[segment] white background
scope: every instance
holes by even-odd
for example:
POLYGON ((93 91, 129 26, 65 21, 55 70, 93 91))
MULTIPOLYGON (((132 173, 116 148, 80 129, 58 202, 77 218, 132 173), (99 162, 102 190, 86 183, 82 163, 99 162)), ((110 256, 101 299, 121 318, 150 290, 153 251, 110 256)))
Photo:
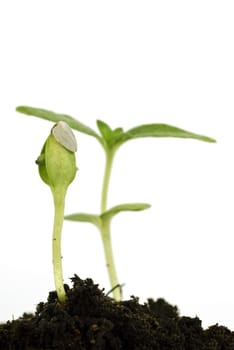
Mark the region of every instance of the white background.
MULTIPOLYGON (((216 138, 217 145, 191 140, 169 139, 145 139, 128 142, 117 152, 110 187, 109 206, 121 203, 139 201, 151 203, 153 208, 144 212, 120 214, 113 222, 112 234, 119 280, 124 284, 124 298, 134 294, 143 302, 149 297, 161 297, 178 306, 182 315, 197 316, 202 319, 204 328, 217 322, 234 330, 234 222, 233 218, 234 206, 234 148, 233 133, 234 53, 233 48, 234 14, 232 1, 42 1, 2 1, 0 5, 0 103, 1 123, 0 152, 1 156, 0 175, 0 274, 1 278, 0 301, 0 321, 16 318, 25 311, 34 311, 37 303, 46 300, 49 290, 54 290, 51 257, 51 238, 53 218, 53 205, 50 190, 39 178, 35 161, 52 125, 48 122, 16 113, 14 107, 25 104, 69 114, 96 130, 96 119, 106 120, 113 128, 122 126, 125 130, 144 123, 165 123, 216 138)), ((108 292, 109 286, 100 238, 97 230, 91 225, 65 222, 63 234, 63 258, 65 283, 75 273, 84 278, 90 277, 108 292)), ((76 133, 78 144, 77 162, 80 169, 68 192, 66 207, 66 214, 79 211, 98 213, 105 154, 94 138, 76 133)))

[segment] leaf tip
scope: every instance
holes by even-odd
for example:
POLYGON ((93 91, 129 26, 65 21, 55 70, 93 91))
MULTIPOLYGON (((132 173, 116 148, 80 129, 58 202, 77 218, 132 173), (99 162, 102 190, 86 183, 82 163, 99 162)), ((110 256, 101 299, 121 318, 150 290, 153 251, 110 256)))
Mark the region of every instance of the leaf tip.
POLYGON ((19 112, 20 112, 22 107, 23 106, 18 106, 14 109, 19 112))
POLYGON ((27 107, 25 106, 17 106, 16 109, 17 112, 27 114, 27 107))

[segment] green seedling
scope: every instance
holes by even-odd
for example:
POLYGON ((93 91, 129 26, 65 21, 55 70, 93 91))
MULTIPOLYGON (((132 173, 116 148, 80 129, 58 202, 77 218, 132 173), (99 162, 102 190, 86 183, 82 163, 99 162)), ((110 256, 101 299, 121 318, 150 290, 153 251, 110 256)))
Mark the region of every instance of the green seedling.
POLYGON ((107 268, 114 299, 118 301, 121 300, 122 295, 116 272, 112 250, 110 226, 112 218, 117 214, 124 211, 138 211, 146 209, 151 205, 144 203, 135 203, 121 204, 108 209, 107 205, 109 185, 114 158, 118 149, 128 141, 139 138, 154 137, 169 137, 191 139, 214 143, 216 141, 212 138, 194 133, 166 124, 149 124, 141 125, 125 131, 121 128, 112 129, 104 121, 97 120, 98 133, 88 126, 68 115, 62 114, 58 114, 48 110, 24 106, 18 106, 16 110, 27 115, 34 116, 53 122, 64 121, 73 129, 93 137, 100 143, 106 155, 106 159, 102 189, 100 210, 100 214, 95 214, 77 213, 65 216, 66 220, 92 223, 99 229, 103 243, 107 268))
POLYGON ((75 152, 77 148, 76 140, 69 126, 64 121, 58 121, 52 129, 50 134, 46 140, 39 156, 36 161, 41 179, 50 187, 53 196, 54 204, 54 220, 52 244, 53 266, 55 287, 57 292, 58 300, 64 304, 66 296, 64 288, 62 267, 61 254, 61 241, 62 229, 64 218, 64 214, 65 198, 68 187, 75 177, 77 168, 76 167, 75 152))

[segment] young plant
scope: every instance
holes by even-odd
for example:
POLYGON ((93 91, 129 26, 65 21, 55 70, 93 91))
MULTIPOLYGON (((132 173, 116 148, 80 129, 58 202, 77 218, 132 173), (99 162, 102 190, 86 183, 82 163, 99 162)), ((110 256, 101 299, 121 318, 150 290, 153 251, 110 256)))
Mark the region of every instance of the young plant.
POLYGON ((54 220, 52 245, 54 280, 58 298, 61 303, 64 303, 66 296, 64 288, 61 255, 61 241, 62 229, 64 218, 64 214, 65 198, 68 187, 75 177, 77 169, 76 167, 75 152, 77 149, 76 139, 69 126, 64 121, 59 121, 54 126, 44 144, 40 154, 36 161, 38 165, 40 177, 50 188, 52 192, 54 203, 54 220))
POLYGON ((118 149, 126 142, 137 138, 154 137, 164 137, 185 138, 194 139, 207 142, 217 142, 212 138, 194 133, 166 124, 146 124, 135 127, 125 131, 121 128, 112 129, 104 121, 97 120, 98 133, 89 127, 68 115, 62 114, 58 114, 48 110, 24 106, 18 106, 16 110, 27 115, 35 116, 47 120, 55 122, 64 121, 73 129, 93 137, 101 144, 106 156, 106 160, 102 188, 100 214, 95 214, 77 213, 65 216, 66 220, 85 222, 93 223, 99 229, 103 244, 111 288, 114 297, 117 301, 121 300, 122 295, 116 272, 112 250, 110 226, 112 218, 117 214, 124 211, 138 211, 146 209, 151 205, 144 203, 132 203, 122 204, 109 208, 107 204, 110 179, 114 158, 118 149))

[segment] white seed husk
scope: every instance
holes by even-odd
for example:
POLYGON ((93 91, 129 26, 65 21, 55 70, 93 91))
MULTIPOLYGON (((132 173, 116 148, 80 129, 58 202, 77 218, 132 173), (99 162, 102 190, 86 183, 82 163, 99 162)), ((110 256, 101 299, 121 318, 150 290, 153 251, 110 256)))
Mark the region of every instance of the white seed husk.
POLYGON ((72 130, 67 123, 63 121, 58 121, 53 127, 51 131, 57 142, 58 142, 64 147, 68 150, 72 152, 76 152, 77 150, 77 142, 74 134, 72 130))

